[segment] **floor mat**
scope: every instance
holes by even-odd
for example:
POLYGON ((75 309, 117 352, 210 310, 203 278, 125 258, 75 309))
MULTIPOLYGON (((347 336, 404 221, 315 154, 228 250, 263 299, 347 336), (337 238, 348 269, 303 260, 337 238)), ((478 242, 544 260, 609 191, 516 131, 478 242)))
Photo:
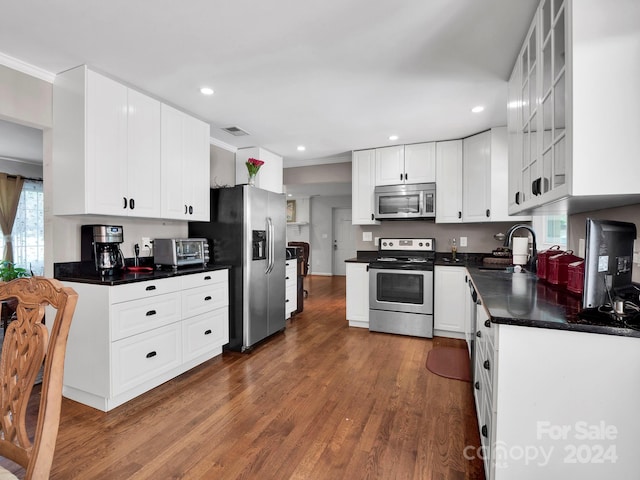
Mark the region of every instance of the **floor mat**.
POLYGON ((472 381, 471 380, 470 362, 467 348, 436 347, 429 351, 426 363, 426 368, 433 373, 440 376, 468 382, 472 381))

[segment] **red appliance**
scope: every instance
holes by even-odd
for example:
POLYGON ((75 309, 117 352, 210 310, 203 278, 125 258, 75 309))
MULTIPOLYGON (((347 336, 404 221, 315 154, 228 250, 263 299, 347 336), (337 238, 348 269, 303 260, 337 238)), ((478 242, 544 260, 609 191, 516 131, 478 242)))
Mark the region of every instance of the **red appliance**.
POLYGON ((580 257, 573 255, 571 250, 560 254, 549 257, 547 264, 548 269, 547 276, 547 281, 552 284, 566 287, 568 282, 568 264, 582 260, 580 257))
POLYGON ((583 293, 584 283, 584 271, 585 269, 584 264, 584 260, 580 260, 569 264, 567 268, 568 273, 568 277, 567 290, 568 290, 574 293, 581 294, 583 293))
POLYGON ((552 256, 554 256, 565 252, 560 249, 560 245, 555 245, 544 251, 539 252, 537 258, 537 271, 536 271, 538 278, 545 280, 548 274, 548 259, 552 256))

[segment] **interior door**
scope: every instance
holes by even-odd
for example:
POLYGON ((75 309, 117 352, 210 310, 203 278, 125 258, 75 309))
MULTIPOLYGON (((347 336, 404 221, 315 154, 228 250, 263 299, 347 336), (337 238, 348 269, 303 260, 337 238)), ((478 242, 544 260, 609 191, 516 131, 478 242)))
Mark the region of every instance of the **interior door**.
POLYGON ((345 260, 356 256, 355 241, 355 230, 352 224, 352 212, 351 208, 335 208, 333 211, 333 231, 334 235, 333 244, 333 267, 332 269, 333 275, 346 275, 346 267, 345 260))

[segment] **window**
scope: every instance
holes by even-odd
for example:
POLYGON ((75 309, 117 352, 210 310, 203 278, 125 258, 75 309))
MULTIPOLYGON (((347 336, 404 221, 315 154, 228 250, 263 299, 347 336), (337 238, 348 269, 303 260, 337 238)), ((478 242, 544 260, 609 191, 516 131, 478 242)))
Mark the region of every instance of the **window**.
MULTIPOLYGON (((14 261, 17 266, 23 267, 37 275, 44 275, 44 205, 42 181, 32 180, 25 180, 19 202, 12 234, 14 261)), ((4 242, 0 236, 0 249, 4 249, 4 242)))
POLYGON ((532 225, 536 233, 537 239, 537 247, 538 251, 545 250, 555 245, 559 245, 562 249, 566 249, 567 245, 567 215, 547 215, 543 216, 533 216, 532 225))

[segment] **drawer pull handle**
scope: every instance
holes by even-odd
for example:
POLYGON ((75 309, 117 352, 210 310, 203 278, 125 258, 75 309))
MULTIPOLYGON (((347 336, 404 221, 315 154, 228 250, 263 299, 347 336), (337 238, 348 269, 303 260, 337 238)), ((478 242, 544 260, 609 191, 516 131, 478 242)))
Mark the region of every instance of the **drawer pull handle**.
POLYGON ((151 286, 147 286, 145 290, 147 291, 151 291, 156 289, 156 286, 154 285, 149 285, 151 286))
POLYGON ((156 310, 151 310, 147 312, 146 311, 146 316, 152 316, 157 314, 156 310))
POLYGON ((206 301, 208 301, 212 299, 212 298, 211 296, 207 296, 203 299, 206 301))
POLYGON ((291 300, 287 299, 286 298, 285 303, 287 303, 291 300))
POLYGON ((485 327, 490 328, 491 328, 491 324, 489 319, 486 319, 484 323, 485 327))
POLYGON ((287 280, 289 280, 291 278, 287 276, 287 277, 284 278, 287 280))
POLYGON ((481 336, 481 331, 478 330, 476 333, 476 335, 479 339, 481 336))
POLYGON ((485 360, 483 363, 483 367, 488 370, 490 370, 490 364, 489 360, 485 360))
POLYGON ((149 352, 146 356, 146 358, 151 358, 156 356, 157 354, 157 352, 155 351, 151 351, 153 352, 149 352))
POLYGON ((205 335, 209 335, 213 332, 211 331, 213 330, 209 329, 205 331, 204 334, 205 335))
POLYGON ((487 425, 483 425, 481 429, 481 432, 484 437, 488 437, 488 430, 487 425))
POLYGON ((476 390, 480 390, 480 384, 477 380, 474 385, 476 390))
POLYGON ((204 277, 204 280, 211 280, 211 276, 208 275, 204 277))

